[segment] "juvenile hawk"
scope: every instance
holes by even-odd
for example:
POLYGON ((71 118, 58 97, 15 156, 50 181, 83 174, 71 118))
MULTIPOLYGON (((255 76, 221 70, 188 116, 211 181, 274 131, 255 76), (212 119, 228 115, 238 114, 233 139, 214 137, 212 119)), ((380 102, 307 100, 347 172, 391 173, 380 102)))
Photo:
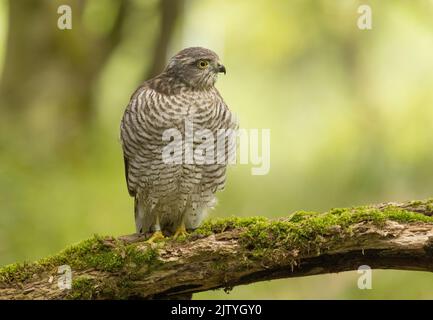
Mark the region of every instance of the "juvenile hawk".
MULTIPOLYGON (((214 146, 224 130, 228 131, 237 129, 237 122, 214 85, 220 72, 226 73, 225 67, 220 63, 217 54, 210 50, 198 46, 184 49, 171 58, 164 71, 159 75, 143 83, 132 96, 121 121, 121 139, 123 148, 126 178, 129 194, 135 198, 135 221, 137 233, 153 232, 150 242, 164 237, 162 231, 175 232, 175 236, 185 234, 187 229, 194 229, 199 226, 206 214, 207 209, 215 205, 216 199, 214 193, 224 188, 227 162, 217 161, 217 152, 206 154, 206 163, 186 161, 187 143, 192 142, 193 156, 202 149, 198 148, 201 142, 208 146, 211 140, 204 134, 197 142, 197 136, 188 135, 186 128, 189 121, 195 132, 205 129, 214 136, 214 146), (171 152, 170 156, 181 161, 168 162, 164 160, 163 152, 170 143, 182 148, 182 153, 171 152), (169 137, 171 130, 181 133, 182 140, 176 144, 176 135, 169 137)), ((232 143, 225 141, 224 149, 229 155, 235 147, 232 143)))

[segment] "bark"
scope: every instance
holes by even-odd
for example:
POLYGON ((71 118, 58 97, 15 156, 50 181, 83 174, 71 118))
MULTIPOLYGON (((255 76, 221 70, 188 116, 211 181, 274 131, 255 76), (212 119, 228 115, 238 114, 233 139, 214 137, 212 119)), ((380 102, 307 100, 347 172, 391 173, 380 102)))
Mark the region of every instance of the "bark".
MULTIPOLYGON (((357 269, 361 265, 367 265, 372 268, 426 271, 433 271, 433 200, 390 203, 355 208, 335 209, 325 213, 295 213, 288 217, 276 220, 263 220, 234 219, 207 223, 184 240, 178 241, 168 239, 160 243, 151 245, 147 244, 144 236, 132 235, 115 239, 110 237, 97 239, 99 245, 92 254, 91 267, 87 265, 88 256, 84 256, 85 263, 80 265, 72 261, 73 255, 68 252, 48 262, 16 266, 0 270, 0 299, 126 299, 160 299, 186 298, 197 292, 222 288, 227 289, 259 281, 323 274, 357 269), (65 262, 72 263, 73 279, 72 290, 59 290, 57 283, 59 276, 57 266, 65 262), (123 259, 117 268, 105 267, 93 263, 103 246, 104 257, 113 250, 123 259), (19 277, 16 273, 22 273, 28 268, 31 272, 25 277, 19 277), (136 253, 146 254, 137 258, 136 253)), ((73 252, 79 252, 77 244, 73 252)))

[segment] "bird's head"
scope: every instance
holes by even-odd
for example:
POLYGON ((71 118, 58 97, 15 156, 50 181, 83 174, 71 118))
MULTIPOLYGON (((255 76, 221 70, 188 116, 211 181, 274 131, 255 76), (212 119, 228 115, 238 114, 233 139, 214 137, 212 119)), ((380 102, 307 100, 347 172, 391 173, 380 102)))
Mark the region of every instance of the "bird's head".
POLYGON ((204 89, 212 87, 215 83, 220 72, 227 73, 224 65, 220 64, 218 55, 214 52, 208 49, 200 47, 190 47, 182 50, 170 59, 165 71, 169 75, 196 89, 204 89))

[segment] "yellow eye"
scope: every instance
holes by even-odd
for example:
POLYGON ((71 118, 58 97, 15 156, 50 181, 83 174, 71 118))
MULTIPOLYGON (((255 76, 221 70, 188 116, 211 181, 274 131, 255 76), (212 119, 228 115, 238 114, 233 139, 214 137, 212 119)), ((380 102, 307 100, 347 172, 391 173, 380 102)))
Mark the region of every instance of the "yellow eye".
POLYGON ((200 60, 197 64, 197 66, 201 69, 205 69, 208 65, 209 64, 208 61, 204 60, 200 60))

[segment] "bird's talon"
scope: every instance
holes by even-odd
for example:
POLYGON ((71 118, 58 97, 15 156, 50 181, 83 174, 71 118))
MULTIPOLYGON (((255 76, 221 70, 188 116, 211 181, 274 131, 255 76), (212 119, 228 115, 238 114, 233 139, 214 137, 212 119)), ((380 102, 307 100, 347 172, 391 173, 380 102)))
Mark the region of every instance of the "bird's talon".
POLYGON ((160 231, 155 231, 152 235, 147 241, 146 239, 146 243, 152 244, 153 243, 157 241, 157 240, 161 240, 165 238, 162 232, 160 231))
POLYGON ((176 231, 173 237, 175 239, 176 239, 182 236, 187 236, 188 234, 184 225, 183 225, 179 227, 176 231))

